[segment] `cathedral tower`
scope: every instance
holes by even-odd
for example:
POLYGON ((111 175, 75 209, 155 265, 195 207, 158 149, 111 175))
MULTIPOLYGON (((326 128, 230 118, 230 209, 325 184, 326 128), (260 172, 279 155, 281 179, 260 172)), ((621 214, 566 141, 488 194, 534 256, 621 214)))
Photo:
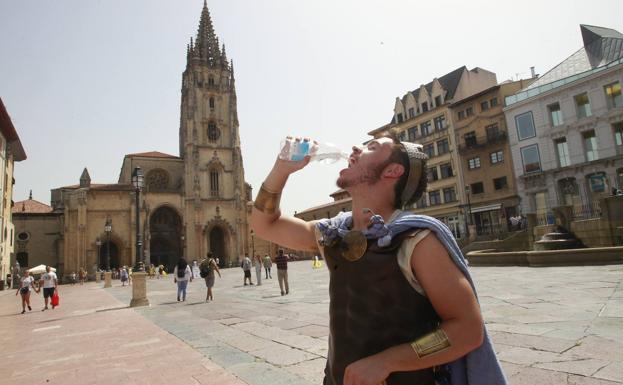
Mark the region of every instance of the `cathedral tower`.
POLYGON ((187 65, 183 73, 180 122, 180 156, 184 161, 184 192, 185 207, 184 218, 187 250, 185 254, 190 260, 204 258, 208 250, 214 252, 223 265, 237 261, 247 247, 246 242, 248 229, 246 204, 251 194, 245 181, 240 145, 233 63, 228 61, 224 43, 221 47, 215 34, 209 10, 204 1, 196 40, 191 39, 187 49, 187 65))

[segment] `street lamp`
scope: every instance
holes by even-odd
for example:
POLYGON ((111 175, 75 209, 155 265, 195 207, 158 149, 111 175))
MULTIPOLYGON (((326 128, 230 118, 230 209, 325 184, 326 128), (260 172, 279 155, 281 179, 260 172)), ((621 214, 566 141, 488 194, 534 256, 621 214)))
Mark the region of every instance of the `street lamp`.
POLYGON ((101 238, 97 238, 95 244, 96 242, 97 250, 97 262, 96 275, 99 270, 101 266, 100 253, 102 243, 100 239, 101 238))
POLYGON ((111 271, 110 266, 110 237, 112 230, 112 222, 111 218, 107 218, 106 221, 105 225, 104 230, 107 236, 107 252, 106 271, 109 272, 111 271))
POLYGON ((140 231, 140 210, 139 206, 140 196, 140 192, 144 184, 144 176, 142 171, 140 167, 135 167, 132 173, 132 177, 131 178, 133 187, 134 187, 136 195, 135 207, 136 211, 136 268, 140 271, 144 271, 144 265, 142 251, 142 241, 140 231))
POLYGON ((467 199, 468 211, 468 223, 467 232, 469 236, 469 225, 473 224, 472 223, 472 214, 471 210, 470 193, 470 187, 469 185, 465 185, 465 191, 467 199))
POLYGON ((255 254, 254 241, 254 232, 252 229, 250 232, 252 243, 252 259, 255 258, 255 254))

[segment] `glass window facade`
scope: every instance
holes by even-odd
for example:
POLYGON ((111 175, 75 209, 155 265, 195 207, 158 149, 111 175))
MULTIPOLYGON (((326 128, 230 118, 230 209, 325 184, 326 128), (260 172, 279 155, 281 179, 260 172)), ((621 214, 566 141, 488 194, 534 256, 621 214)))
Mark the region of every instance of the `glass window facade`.
POLYGON ((429 191, 429 202, 431 206, 441 204, 441 199, 440 192, 439 190, 429 191))
POLYGON ((516 116, 515 119, 517 130, 519 140, 522 140, 536 136, 536 133, 533 118, 532 111, 527 112, 516 116))
POLYGON ((423 146, 423 152, 426 153, 429 158, 431 158, 435 156, 434 149, 434 145, 431 143, 423 146))
POLYGON ((489 109, 489 101, 485 100, 486 101, 481 102, 481 111, 485 111, 489 109))
POLYGON ((479 182, 471 184, 470 189, 471 193, 474 194, 479 194, 484 193, 484 186, 482 182, 479 182))
POLYGON ((539 145, 535 144, 533 145, 521 148, 521 154, 524 171, 527 175, 527 173, 541 172, 540 155, 538 147, 539 145))
POLYGON ((504 176, 502 177, 493 179, 493 183, 494 187, 495 190, 499 190, 504 189, 508 187, 507 178, 508 177, 504 176))
POLYGON ((453 174, 452 167, 450 163, 446 163, 441 165, 440 164, 440 168, 441 178, 448 178, 453 176, 453 174))
POLYGON ((447 128, 445 122, 445 117, 444 115, 440 115, 440 116, 434 118, 434 126, 436 131, 441 131, 447 128))
POLYGON ((420 124, 420 131, 422 136, 426 136, 431 134, 432 133, 431 128, 431 122, 429 121, 423 122, 425 123, 420 124))
POLYGON ((437 151, 438 155, 442 155, 448 153, 449 151, 449 144, 448 139, 445 139, 437 141, 437 151))
POLYGON ((598 147, 597 138, 594 130, 590 130, 583 133, 582 135, 584 143, 585 155, 587 161, 593 161, 599 159, 598 152, 598 147))
POLYGON ((480 159, 479 157, 475 157, 468 160, 468 169, 473 169, 480 168, 480 159))
POLYGON ((499 150, 501 151, 497 151, 490 153, 490 156, 491 164, 496 164, 502 162, 504 159, 503 155, 503 151, 499 150))
POLYGON ((453 187, 449 188, 445 188, 443 189, 444 199, 444 203, 455 202, 456 200, 456 195, 455 188, 453 187))

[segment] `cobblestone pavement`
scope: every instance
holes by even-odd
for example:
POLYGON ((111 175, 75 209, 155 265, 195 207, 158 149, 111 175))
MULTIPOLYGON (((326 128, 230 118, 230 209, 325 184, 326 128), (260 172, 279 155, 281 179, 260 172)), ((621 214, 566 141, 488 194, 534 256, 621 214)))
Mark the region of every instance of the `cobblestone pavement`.
MULTIPOLYGON (((106 290, 95 284, 62 287, 63 305, 54 311, 40 312, 42 298, 33 299, 36 309, 31 314, 19 315, 18 301, 13 292, 0 292, 0 345, 8 357, 0 361, 0 383, 87 383, 212 384, 247 383, 252 385, 275 384, 321 384, 327 348, 328 322, 328 275, 325 268, 313 270, 310 262, 290 263, 290 295, 280 296, 275 270, 274 279, 262 280, 262 286, 243 286, 241 268, 223 270, 223 279, 216 278, 215 302, 205 303, 205 286, 202 279, 190 284, 187 302, 177 303, 172 278, 148 280, 148 295, 152 306, 135 309, 127 309, 132 289, 116 286, 106 290)), ((533 268, 515 267, 472 267, 487 325, 511 385, 537 384, 606 385, 623 383, 623 265, 590 267, 533 268)))

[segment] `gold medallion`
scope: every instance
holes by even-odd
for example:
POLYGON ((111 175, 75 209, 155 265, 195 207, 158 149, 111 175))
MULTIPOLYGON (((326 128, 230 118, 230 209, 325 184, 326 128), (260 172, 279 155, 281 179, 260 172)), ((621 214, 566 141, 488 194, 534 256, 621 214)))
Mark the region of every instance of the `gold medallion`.
POLYGON ((344 249, 342 254, 346 260, 353 262, 359 260, 363 256, 366 251, 367 247, 367 240, 363 233, 359 231, 350 231, 346 233, 342 240, 343 247, 344 249))

